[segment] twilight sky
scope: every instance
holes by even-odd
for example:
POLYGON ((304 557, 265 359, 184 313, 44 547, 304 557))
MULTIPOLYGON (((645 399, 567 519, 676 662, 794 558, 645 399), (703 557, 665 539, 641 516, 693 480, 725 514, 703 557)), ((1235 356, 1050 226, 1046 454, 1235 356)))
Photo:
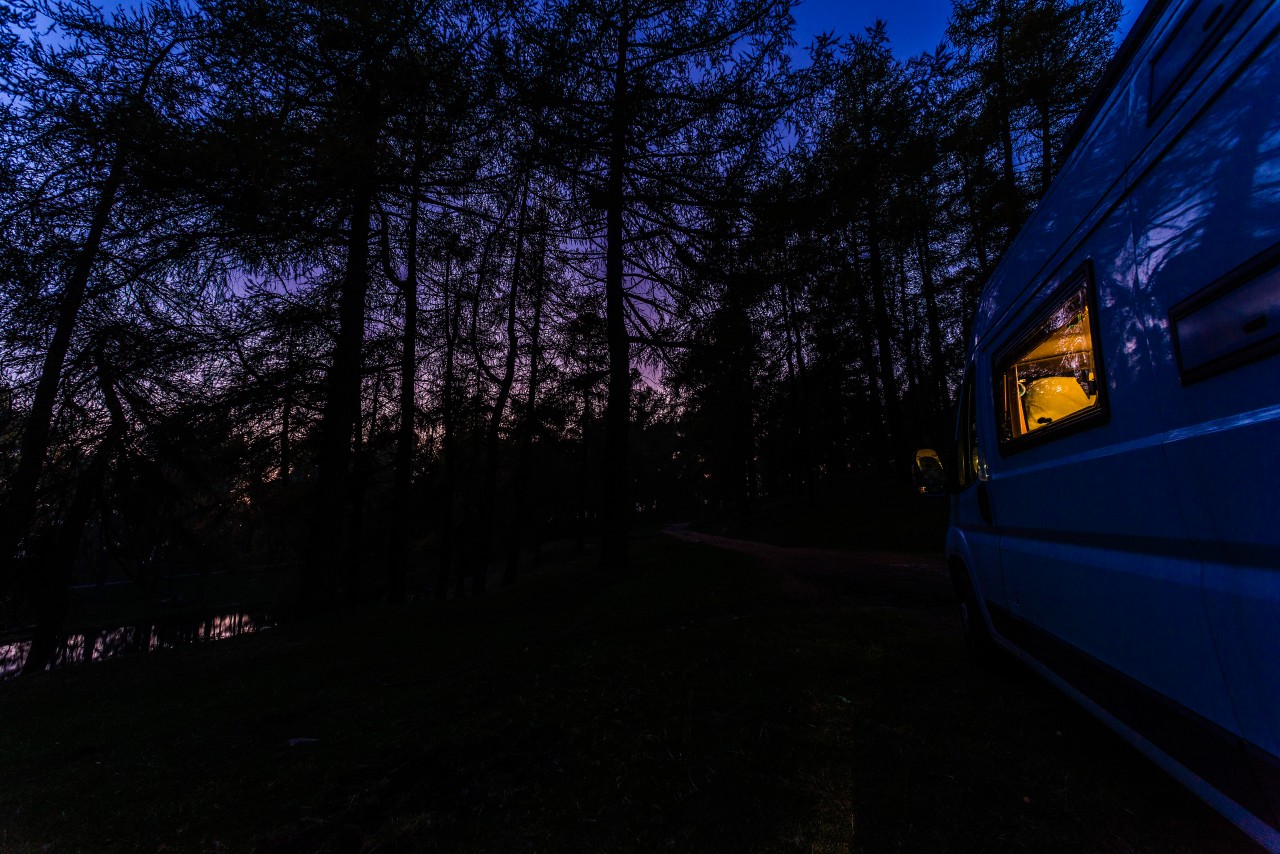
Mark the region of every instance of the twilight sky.
MULTIPOLYGON (((824 31, 833 31, 838 36, 861 32, 879 16, 887 22, 890 40, 895 53, 900 58, 905 58, 936 47, 946 28, 951 6, 950 0, 816 0, 803 0, 793 13, 797 23, 795 37, 800 48, 807 46, 815 35, 824 31)), ((1143 0, 1125 0, 1125 13, 1121 22, 1121 37, 1127 32, 1136 14, 1144 4, 1143 0)), ((796 58, 804 55, 799 51, 796 58)))

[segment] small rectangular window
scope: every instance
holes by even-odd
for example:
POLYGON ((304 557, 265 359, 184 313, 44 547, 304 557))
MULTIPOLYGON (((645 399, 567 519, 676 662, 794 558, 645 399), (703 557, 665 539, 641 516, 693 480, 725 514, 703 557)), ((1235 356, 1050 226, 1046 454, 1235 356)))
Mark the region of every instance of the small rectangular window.
POLYGON ((1189 384, 1268 355, 1280 350, 1280 246, 1276 246, 1251 259, 1171 309, 1170 316, 1174 347, 1183 383, 1189 384))
POLYGON ((1096 355, 1096 340, 1089 295, 1088 276, 1084 274, 1074 278, 1065 295, 1058 298, 1046 316, 1041 319, 997 360, 995 374, 996 404, 1001 450, 1013 450, 1033 442, 1037 437, 1054 435, 1071 427, 1089 423, 1104 415, 1101 372, 1096 355))
POLYGON ((1156 52, 1150 64, 1150 86, 1148 110, 1149 126, 1192 75, 1195 69, 1248 4, 1248 0, 1195 0, 1168 37, 1156 52))

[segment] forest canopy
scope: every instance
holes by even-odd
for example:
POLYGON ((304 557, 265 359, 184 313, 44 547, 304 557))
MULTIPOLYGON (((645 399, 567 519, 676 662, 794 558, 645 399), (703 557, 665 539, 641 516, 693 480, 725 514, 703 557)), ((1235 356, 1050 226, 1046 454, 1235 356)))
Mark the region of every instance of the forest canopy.
POLYGON ((829 489, 886 489, 906 478, 917 447, 945 444, 969 320, 980 288, 1063 161, 1069 132, 1115 48, 1119 0, 957 0, 937 51, 901 60, 890 49, 891 22, 815 43, 795 62, 791 0, 316 0, 147 0, 109 12, 88 1, 0 2, 0 620, 38 626, 28 668, 46 666, 74 583, 152 579, 164 572, 285 572, 281 598, 302 613, 350 602, 464 595, 515 577, 550 539, 596 540, 605 570, 626 569, 628 531, 640 520, 750 517, 777 500, 819 501, 829 489))

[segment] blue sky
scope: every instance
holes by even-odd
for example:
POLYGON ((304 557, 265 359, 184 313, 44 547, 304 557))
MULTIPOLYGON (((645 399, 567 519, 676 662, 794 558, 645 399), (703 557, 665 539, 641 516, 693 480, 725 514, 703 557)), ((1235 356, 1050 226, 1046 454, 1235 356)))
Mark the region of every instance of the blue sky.
MULTIPOLYGON (((943 37, 951 7, 949 0, 805 0, 793 11, 797 24, 795 36, 800 47, 807 46, 818 33, 831 30, 838 36, 861 32, 878 17, 886 20, 891 43, 896 55, 905 58, 927 50, 932 51, 943 37)), ((1142 0, 1126 0, 1124 16, 1121 25, 1121 35, 1126 32, 1143 4, 1142 0)))

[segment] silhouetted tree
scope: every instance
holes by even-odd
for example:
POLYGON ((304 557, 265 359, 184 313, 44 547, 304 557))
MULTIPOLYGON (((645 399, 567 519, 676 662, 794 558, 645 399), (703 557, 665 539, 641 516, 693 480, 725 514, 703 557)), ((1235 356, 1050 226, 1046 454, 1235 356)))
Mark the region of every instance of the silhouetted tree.
POLYGON ((667 281, 646 253, 668 250, 688 224, 686 213, 712 201, 707 182, 737 159, 759 155, 761 135, 771 135, 790 90, 784 74, 791 27, 790 0, 737 0, 731 3, 688 3, 671 0, 565 0, 545 5, 537 28, 529 32, 547 79, 550 123, 543 132, 550 146, 567 154, 563 172, 600 214, 587 222, 602 250, 606 332, 610 351, 604 474, 602 567, 619 570, 627 566, 627 533, 631 508, 628 442, 631 389, 631 323, 643 329, 641 318, 663 306, 667 281))
POLYGON ((265 255, 290 257, 299 234, 310 238, 311 251, 323 259, 341 258, 326 284, 333 294, 334 344, 326 375, 316 451, 316 500, 302 589, 303 602, 313 606, 330 599, 341 576, 350 596, 361 596, 360 557, 353 551, 359 535, 352 525, 353 475, 360 415, 367 302, 374 270, 371 252, 374 212, 405 193, 406 184, 437 184, 456 163, 453 142, 464 134, 459 123, 483 92, 476 92, 469 77, 475 66, 474 32, 456 24, 453 7, 444 2, 423 7, 413 3, 249 3, 227 0, 211 6, 228 75, 244 84, 227 88, 222 108, 241 145, 246 132, 253 152, 279 168, 247 175, 251 196, 234 200, 233 214, 258 200, 267 202, 246 225, 273 240, 265 255))

